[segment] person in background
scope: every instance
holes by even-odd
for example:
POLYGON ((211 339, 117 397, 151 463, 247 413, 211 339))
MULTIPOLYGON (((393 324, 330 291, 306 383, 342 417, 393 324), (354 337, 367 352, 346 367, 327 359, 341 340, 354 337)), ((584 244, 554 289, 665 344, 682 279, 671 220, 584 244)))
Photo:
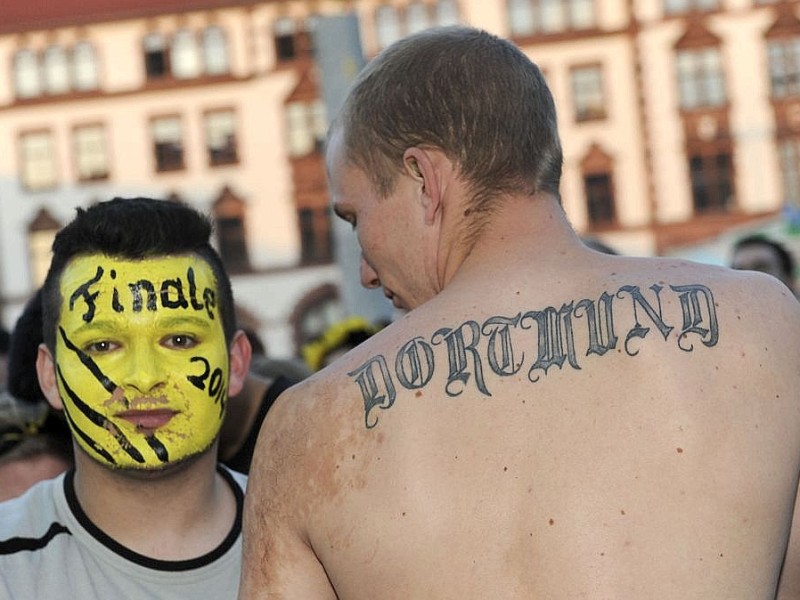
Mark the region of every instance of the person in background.
POLYGON ((323 600, 504 598, 572 598, 746 600, 774 598, 782 571, 787 584, 800 570, 800 562, 786 552, 800 471, 800 327, 800 302, 774 277, 678 260, 608 255, 587 249, 570 225, 559 199, 562 158, 555 104, 540 69, 513 43, 476 28, 433 28, 397 41, 371 60, 358 75, 329 131, 325 158, 334 213, 351 225, 361 247, 360 281, 409 311, 327 368, 284 392, 270 411, 257 446, 246 499, 241 599, 323 600))
POLYGON ((352 316, 339 322, 333 323, 319 338, 304 345, 301 349, 301 353, 306 363, 312 372, 316 372, 332 363, 379 331, 382 327, 368 322, 365 318, 358 316, 352 316))
POLYGON ((10 333, 4 328, 0 326, 0 390, 4 389, 7 384, 8 357, 10 344, 10 333))
POLYGON ((785 246, 774 240, 761 235, 751 235, 738 240, 733 247, 731 262, 731 267, 739 270, 760 271, 776 277, 795 293, 797 292, 795 277, 796 269, 796 261, 785 246))
POLYGON ((37 483, 23 495, 0 504, 0 597, 17 599, 60 598, 235 598, 241 563, 241 513, 246 477, 217 464, 217 443, 228 397, 240 392, 249 367, 250 347, 244 332, 236 329, 231 284, 218 255, 210 244, 211 221, 184 204, 145 198, 115 199, 78 210, 75 218, 56 235, 51 263, 42 292, 43 344, 39 346, 36 365, 41 390, 51 406, 64 411, 73 439, 75 467, 56 478, 37 483))
POLYGON ((36 365, 38 346, 42 343, 41 288, 27 302, 11 333, 9 345, 7 389, 1 392, 3 399, 0 403, 0 502, 20 495, 38 481, 54 477, 70 468, 73 463, 72 443, 67 425, 62 413, 53 409, 47 402, 38 384, 36 365))
POLYGON ((240 392, 229 398, 225 419, 220 433, 219 452, 220 461, 228 467, 241 473, 248 474, 258 435, 262 424, 275 400, 281 392, 308 376, 310 372, 294 361, 280 361, 266 357, 266 348, 259 336, 251 329, 243 328, 253 350, 253 354, 249 371, 240 392))
POLYGON ((7 404, 4 409, 0 409, 0 503, 20 496, 36 483, 55 477, 68 470, 72 465, 72 449, 68 434, 65 436, 61 428, 63 424, 58 422, 57 417, 46 412, 35 417, 18 415, 17 418, 8 416, 7 404))
POLYGON ((617 255, 620 253, 604 242, 599 239, 595 237, 586 237, 581 240, 589 248, 602 253, 612 255, 617 255))

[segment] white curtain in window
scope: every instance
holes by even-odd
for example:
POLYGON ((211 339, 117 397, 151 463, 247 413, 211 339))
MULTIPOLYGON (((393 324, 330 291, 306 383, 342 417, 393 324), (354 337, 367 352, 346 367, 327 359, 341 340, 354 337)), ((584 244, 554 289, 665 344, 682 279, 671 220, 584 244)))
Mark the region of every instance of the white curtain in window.
POLYGON ((45 91, 49 94, 62 94, 70 91, 70 81, 69 64, 65 50, 60 46, 54 45, 47 48, 44 55, 44 71, 45 91))
POLYGON ((214 75, 223 74, 229 72, 229 64, 227 42, 226 35, 222 28, 216 26, 212 26, 205 29, 203 33, 203 54, 205 70, 207 74, 214 75))
POLYGON ((378 44, 381 49, 386 47, 400 38, 402 34, 397 10, 392 6, 388 5, 378 7, 376 14, 376 31, 378 44))
POLYGON ((152 129, 154 140, 160 143, 176 143, 180 144, 182 139, 181 124, 179 117, 163 117, 152 120, 152 129))
POLYGON ((21 140, 22 179, 25 186, 33 190, 53 187, 57 181, 56 176, 55 151, 51 132, 30 132, 22 135, 21 140))
POLYGON ((94 47, 87 41, 80 41, 74 47, 72 53, 73 79, 73 86, 78 90, 90 90, 97 89, 98 85, 98 69, 94 47))
POLYGON ((84 180, 103 178, 108 175, 108 162, 107 158, 104 128, 100 125, 81 126, 74 130, 74 142, 76 165, 79 179, 84 180))
POLYGON ((587 29, 595 26, 596 22, 594 10, 594 0, 571 0, 570 7, 570 19, 572 29, 587 29))
POLYGON ((508 0, 508 12, 509 28, 512 35, 520 36, 529 35, 534 32, 534 20, 531 0, 508 0))
POLYGON ((407 30, 409 34, 417 33, 426 29, 430 26, 428 11, 427 6, 422 2, 416 1, 409 4, 407 8, 407 30))
POLYGON ((26 49, 22 49, 17 52, 14 57, 14 81, 15 93, 18 98, 29 98, 39 96, 42 92, 42 87, 37 56, 32 50, 26 49))
POLYGON ((171 65, 173 75, 177 78, 185 79, 198 77, 201 72, 201 66, 199 50, 197 45, 197 41, 193 32, 185 29, 176 32, 173 39, 171 53, 171 65))
POLYGON ((557 32, 564 31, 567 27, 565 16, 565 12, 566 8, 564 4, 564 0, 539 0, 540 8, 540 25, 539 29, 544 32, 557 32))
POLYGON ((436 23, 440 26, 445 26, 456 25, 460 23, 457 0, 438 0, 436 7, 436 23))

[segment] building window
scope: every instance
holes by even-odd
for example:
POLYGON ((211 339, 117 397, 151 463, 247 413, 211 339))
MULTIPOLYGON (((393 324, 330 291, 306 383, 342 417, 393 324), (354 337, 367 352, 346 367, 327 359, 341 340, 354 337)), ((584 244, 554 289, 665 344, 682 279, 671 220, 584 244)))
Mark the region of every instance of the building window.
POLYGON ((586 200, 587 218, 590 229, 610 226, 616 222, 615 198, 613 180, 613 159, 597 144, 592 144, 587 153, 581 161, 581 169, 586 200))
POLYGON ((376 33, 379 48, 384 48, 398 40, 402 37, 401 25, 397 9, 393 6, 389 5, 384 5, 377 8, 375 19, 376 19, 376 33))
POLYGON ((461 21, 458 14, 458 0, 439 0, 436 4, 436 24, 442 27, 446 27, 449 25, 458 25, 461 21))
POLYGON ((276 20, 274 27, 274 36, 276 52, 278 61, 284 61, 291 60, 297 57, 297 51, 295 42, 296 24, 293 18, 287 17, 283 17, 276 20))
POLYGON ((533 33, 535 24, 533 14, 533 7, 530 0, 508 0, 507 13, 509 21, 509 27, 512 35, 528 35, 533 33))
POLYGON ((79 91, 93 90, 98 88, 98 75, 97 62, 94 48, 91 43, 84 41, 80 41, 74 47, 72 53, 73 81, 74 88, 79 91))
POLYGON ((507 0, 507 11, 510 30, 513 35, 519 36, 556 33, 560 32, 593 28, 596 24, 594 5, 594 0, 507 0))
POLYGON ((664 5, 665 14, 682 14, 692 12, 706 12, 713 11, 719 8, 719 0, 665 0, 664 5))
POLYGON ((68 57, 63 47, 54 45, 47 48, 44 54, 44 84, 46 93, 53 95, 67 93, 70 89, 70 71, 68 57))
POLYGON ((201 58, 195 34, 188 30, 184 29, 175 33, 172 42, 170 58, 170 62, 173 76, 179 79, 186 79, 195 78, 199 76, 201 72, 201 58))
POLYGON ((286 105, 286 113, 288 133, 289 154, 294 157, 303 156, 315 151, 321 151, 327 130, 327 122, 324 104, 321 99, 310 102, 293 102, 286 105))
POLYGON ((436 7, 436 19, 437 25, 442 26, 458 25, 460 22, 459 12, 457 0, 438 0, 436 7))
POLYGON ((407 8, 407 33, 412 34, 417 33, 426 29, 431 26, 429 18, 428 7, 422 2, 416 1, 409 4, 407 8))
POLYGON ((74 154, 76 163, 77 176, 80 181, 92 181, 108 179, 109 172, 105 128, 101 125, 87 125, 76 127, 73 131, 74 154))
POLYGON ((184 169, 184 157, 182 127, 180 117, 162 117, 151 120, 151 131, 154 147, 154 152, 156 171, 160 172, 184 169))
POLYGON ((326 206, 321 208, 299 208, 298 213, 298 219, 300 231, 301 247, 301 260, 302 264, 326 263, 332 261, 332 235, 330 211, 326 206))
POLYGON ((15 54, 13 64, 15 93, 18 98, 24 99, 39 96, 42 92, 42 83, 40 77, 38 58, 34 51, 27 49, 22 49, 15 54))
POLYGON ((235 115, 232 110, 220 110, 206 113, 205 121, 206 144, 210 166, 237 163, 238 157, 235 115))
POLYGON ((32 191, 50 189, 56 186, 57 182, 55 149, 52 135, 50 131, 36 131, 21 134, 20 141, 21 179, 25 188, 32 191))
POLYGON ((40 287, 44 282, 52 257, 52 246, 56 233, 61 229, 61 225, 45 208, 41 208, 28 226, 28 252, 31 269, 32 280, 35 287, 40 287))
POLYGON ((227 40, 224 30, 220 27, 216 26, 209 26, 203 32, 203 57, 205 66, 205 70, 208 75, 217 75, 229 73, 229 66, 227 40))
POLYGON ((237 217, 220 217, 215 220, 217 236, 220 250, 220 255, 227 270, 231 273, 238 273, 247 272, 249 269, 248 257, 246 248, 244 223, 242 219, 237 217))
POLYGON ((294 336, 296 347, 300 348, 305 344, 321 337, 331 325, 342 320, 345 316, 344 309, 340 300, 338 289, 331 284, 325 284, 308 293, 296 306, 290 319, 294 326, 294 336))
POLYGON ((146 75, 147 79, 157 79, 165 77, 169 74, 170 69, 169 62, 168 44, 165 35, 158 33, 151 33, 144 38, 144 55, 146 75))
POLYGON ((768 42, 769 68, 772 94, 776 99, 789 96, 800 95, 800 37, 789 39, 776 40, 768 42))
POLYGON ((726 104, 726 99, 722 67, 719 50, 715 47, 690 50, 680 50, 677 54, 678 81, 680 97, 680 104, 682 109, 693 109, 703 107, 716 107, 726 104))
POLYGON ((215 223, 215 228, 220 256, 227 270, 232 273, 241 273, 250 271, 249 255, 247 250, 245 226, 245 212, 246 206, 243 200, 233 193, 230 188, 225 187, 213 205, 212 210, 215 223))
POLYGON ((613 191, 612 178, 610 173, 598 173, 594 174, 589 174, 584 176, 584 184, 587 203, 587 214, 590 225, 593 227, 605 226, 613 224, 616 218, 614 206, 614 195, 613 191))
POLYGON ((800 208, 800 136, 796 137, 779 140, 779 154, 783 180, 784 201, 796 207, 800 208))
POLYGON ((583 121, 606 118, 606 114, 601 66, 597 65, 570 68, 570 76, 575 112, 576 121, 583 121))
POLYGON ((732 158, 729 152, 722 151, 708 154, 694 154, 690 156, 689 161, 693 200, 695 212, 699 214, 711 212, 717 212, 729 208, 733 200, 733 185, 732 158))

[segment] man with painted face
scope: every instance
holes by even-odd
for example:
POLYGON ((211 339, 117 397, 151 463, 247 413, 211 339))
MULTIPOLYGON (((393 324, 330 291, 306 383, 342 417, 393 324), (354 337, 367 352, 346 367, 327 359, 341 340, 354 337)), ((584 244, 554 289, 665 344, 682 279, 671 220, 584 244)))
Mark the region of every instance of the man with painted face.
MULTIPOLYGON (((507 600, 588 598, 746 600, 774 598, 788 537, 800 465, 800 304, 776 278, 675 260, 615 256, 588 249, 571 228, 558 199, 562 159, 554 102, 540 70, 513 44, 477 29, 431 29, 399 41, 372 60, 359 75, 329 133, 326 155, 333 210, 353 226, 362 250, 361 280, 409 312, 325 369, 282 394, 267 416, 251 468, 245 512, 242 598, 358 600, 500 598, 507 600)), ((800 565, 789 560, 783 572, 789 580, 800 565)))
POLYGON ((210 243, 211 221, 183 204, 144 198, 116 199, 78 210, 76 218, 58 233, 53 245, 53 259, 42 291, 44 335, 36 364, 40 386, 51 405, 64 411, 75 446, 75 467, 64 475, 34 486, 25 495, 0 505, 0 598, 235 598, 241 561, 241 515, 245 477, 217 465, 217 440, 228 396, 239 392, 250 361, 250 346, 243 332, 236 329, 230 280, 210 243))

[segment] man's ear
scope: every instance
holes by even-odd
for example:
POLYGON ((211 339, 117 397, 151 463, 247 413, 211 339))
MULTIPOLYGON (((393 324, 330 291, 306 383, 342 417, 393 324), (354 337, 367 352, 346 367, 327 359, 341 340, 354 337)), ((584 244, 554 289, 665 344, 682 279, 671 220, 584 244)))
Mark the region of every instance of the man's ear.
POLYGON ((252 353, 252 349, 249 340, 243 331, 239 330, 235 334, 233 339, 230 345, 229 356, 230 365, 229 370, 229 376, 228 397, 236 396, 242 390, 249 371, 252 353))
POLYGON ((55 362, 51 352, 44 343, 38 345, 38 350, 36 364, 36 369, 40 387, 50 405, 57 410, 63 410, 64 406, 58 389, 55 362))
POLYGON ((419 183, 422 189, 426 222, 433 222, 435 215, 440 208, 442 189, 440 163, 444 156, 438 152, 416 146, 405 150, 403 157, 404 166, 407 174, 419 183))

